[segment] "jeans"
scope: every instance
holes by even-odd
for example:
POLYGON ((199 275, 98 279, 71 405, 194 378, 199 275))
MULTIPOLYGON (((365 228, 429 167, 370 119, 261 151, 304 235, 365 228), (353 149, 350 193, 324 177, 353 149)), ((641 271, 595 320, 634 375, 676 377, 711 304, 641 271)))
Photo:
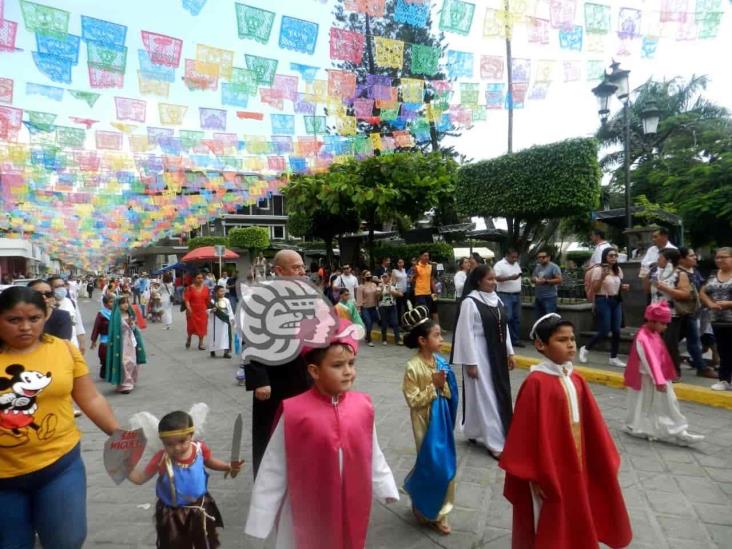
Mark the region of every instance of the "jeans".
POLYGON ((619 348, 621 321, 622 321, 622 304, 620 300, 617 296, 609 296, 597 295, 595 298, 595 306, 597 321, 597 332, 585 346, 589 350, 607 337, 608 332, 612 332, 610 357, 613 358, 617 357, 619 348))
POLYGON ((379 316, 377 307, 362 307, 361 314, 362 318, 364 322, 366 334, 365 335, 366 343, 371 342, 371 330, 374 325, 379 326, 379 316))
POLYGON ((387 332, 387 328, 391 327, 393 331, 395 339, 395 343, 399 343, 400 339, 400 334, 397 316, 397 308, 396 304, 391 306, 379 307, 379 311, 381 318, 381 327, 382 341, 386 341, 387 332))
POLYGON ((717 345, 718 352, 720 357, 719 380, 722 381, 732 382, 732 325, 712 324, 712 327, 717 345))
POLYGON ((536 297, 535 300, 535 308, 536 316, 537 320, 543 316, 550 313, 556 313, 557 309, 557 299, 556 295, 551 297, 542 297, 544 298, 536 297))
POLYGON ((397 318, 397 322, 400 323, 403 315, 407 310, 407 299, 406 295, 404 296, 396 298, 397 318))
POLYGON ((702 356, 701 341, 699 330, 699 322, 697 318, 692 315, 683 317, 685 324, 682 329, 682 333, 685 335, 686 341, 686 347, 691 359, 692 365, 699 371, 705 368, 706 366, 702 356))
POLYGON ((498 292, 498 295, 502 302, 506 311, 509 331, 512 342, 514 344, 518 343, 520 339, 521 296, 520 293, 510 293, 498 292))
POLYGON ((0 548, 5 549, 33 549, 36 532, 44 549, 80 549, 84 543, 87 534, 86 511, 86 477, 79 444, 76 447, 53 464, 36 472, 8 479, 0 479, 0 507, 3 515, 4 525, 0 530, 0 548))

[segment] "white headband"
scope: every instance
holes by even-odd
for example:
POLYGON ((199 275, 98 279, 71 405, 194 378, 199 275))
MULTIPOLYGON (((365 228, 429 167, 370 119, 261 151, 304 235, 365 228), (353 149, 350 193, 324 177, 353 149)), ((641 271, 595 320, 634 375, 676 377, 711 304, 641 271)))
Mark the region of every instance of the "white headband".
POLYGON ((554 317, 561 319, 560 315, 556 313, 548 313, 537 320, 533 325, 529 334, 530 341, 534 341, 536 338, 536 330, 539 324, 548 319, 554 317))

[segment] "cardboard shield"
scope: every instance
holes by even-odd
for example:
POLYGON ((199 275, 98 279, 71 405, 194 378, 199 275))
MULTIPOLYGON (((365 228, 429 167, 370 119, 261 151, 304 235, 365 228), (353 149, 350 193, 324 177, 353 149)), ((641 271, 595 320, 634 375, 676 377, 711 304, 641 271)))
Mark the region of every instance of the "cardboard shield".
POLYGON ((105 469, 116 484, 121 484, 135 467, 142 457, 146 444, 146 438, 143 429, 139 428, 133 431, 116 430, 105 442, 103 456, 105 469))

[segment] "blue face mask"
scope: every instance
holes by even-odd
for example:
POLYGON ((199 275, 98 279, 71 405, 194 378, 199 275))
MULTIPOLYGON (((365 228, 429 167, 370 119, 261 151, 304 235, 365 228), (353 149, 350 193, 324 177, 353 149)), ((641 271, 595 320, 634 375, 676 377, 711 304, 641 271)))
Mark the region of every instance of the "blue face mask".
POLYGON ((62 287, 61 287, 53 289, 55 300, 60 301, 67 297, 67 292, 66 288, 62 287))

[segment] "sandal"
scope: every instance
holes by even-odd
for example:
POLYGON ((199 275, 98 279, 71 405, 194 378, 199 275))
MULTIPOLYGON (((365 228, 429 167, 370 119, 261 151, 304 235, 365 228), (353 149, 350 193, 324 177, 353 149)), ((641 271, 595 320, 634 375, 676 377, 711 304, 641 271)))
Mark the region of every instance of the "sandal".
POLYGON ((189 337, 186 341, 185 347, 186 349, 190 349, 191 345, 191 340, 189 337))
POLYGON ((199 350, 205 351, 207 349, 203 346, 199 345, 198 347, 198 351, 199 350))
POLYGON ((442 535, 449 535, 452 530, 450 526, 445 518, 439 521, 431 522, 430 525, 433 529, 442 535))

